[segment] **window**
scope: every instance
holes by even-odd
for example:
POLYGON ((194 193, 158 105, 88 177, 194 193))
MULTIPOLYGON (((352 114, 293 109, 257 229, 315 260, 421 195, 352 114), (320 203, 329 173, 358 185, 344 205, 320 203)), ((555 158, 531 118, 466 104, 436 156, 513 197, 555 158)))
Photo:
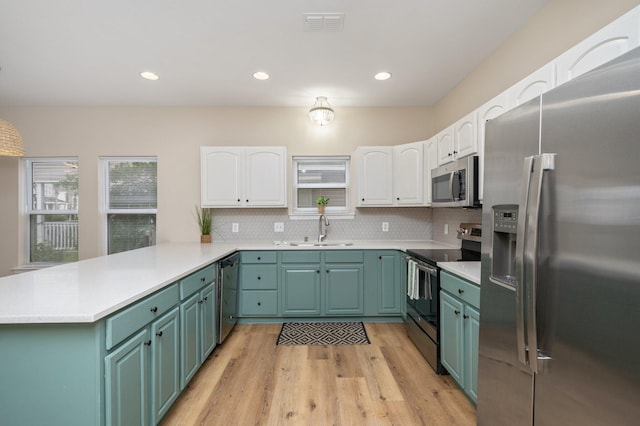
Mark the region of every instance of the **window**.
POLYGON ((143 157, 145 158, 103 158, 104 182, 104 208, 106 224, 106 254, 112 254, 134 249, 155 245, 157 204, 157 158, 143 157))
POLYGON ((343 156, 341 157, 293 157, 293 164, 294 174, 293 191, 294 205, 293 214, 317 214, 316 200, 320 195, 330 199, 326 209, 326 214, 349 214, 349 157, 343 156))
POLYGON ((25 180, 25 201, 27 225, 27 232, 25 256, 29 264, 51 264, 78 261, 78 162, 76 158, 61 159, 57 158, 35 158, 24 160, 25 180))

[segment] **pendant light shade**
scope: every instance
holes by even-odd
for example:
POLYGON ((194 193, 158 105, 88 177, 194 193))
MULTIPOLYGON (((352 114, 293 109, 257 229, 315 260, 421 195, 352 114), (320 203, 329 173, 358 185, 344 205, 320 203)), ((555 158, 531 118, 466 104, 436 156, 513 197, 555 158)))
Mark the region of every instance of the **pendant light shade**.
POLYGON ((335 114, 333 109, 330 106, 328 102, 326 97, 317 97, 315 103, 309 112, 310 119, 321 126, 327 124, 333 120, 335 114))
POLYGON ((10 123, 0 118, 0 156, 24 156, 24 149, 21 136, 15 127, 10 123))

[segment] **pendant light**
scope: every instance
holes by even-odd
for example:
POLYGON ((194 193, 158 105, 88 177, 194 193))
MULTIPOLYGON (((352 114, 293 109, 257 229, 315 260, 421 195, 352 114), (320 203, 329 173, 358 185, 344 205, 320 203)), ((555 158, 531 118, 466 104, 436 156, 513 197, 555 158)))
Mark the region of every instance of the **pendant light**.
POLYGON ((0 156, 24 156, 24 148, 20 134, 14 126, 7 121, 0 118, 0 156))
POLYGON ((335 114, 333 109, 330 106, 328 102, 326 97, 320 96, 316 97, 316 101, 312 108, 310 109, 309 114, 310 119, 321 126, 327 124, 333 120, 335 114))

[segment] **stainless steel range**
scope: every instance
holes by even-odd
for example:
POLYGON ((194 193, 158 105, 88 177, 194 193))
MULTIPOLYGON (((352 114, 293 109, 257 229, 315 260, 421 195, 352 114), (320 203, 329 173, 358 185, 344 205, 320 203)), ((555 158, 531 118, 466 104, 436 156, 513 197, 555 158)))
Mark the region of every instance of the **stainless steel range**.
POLYGON ((440 334, 439 320, 440 270, 437 266, 437 262, 464 261, 480 261, 482 227, 481 224, 462 223, 458 230, 458 238, 462 240, 461 249, 422 249, 406 250, 409 256, 408 265, 407 300, 405 324, 408 335, 418 349, 438 374, 447 374, 446 369, 441 365, 439 348, 440 334))

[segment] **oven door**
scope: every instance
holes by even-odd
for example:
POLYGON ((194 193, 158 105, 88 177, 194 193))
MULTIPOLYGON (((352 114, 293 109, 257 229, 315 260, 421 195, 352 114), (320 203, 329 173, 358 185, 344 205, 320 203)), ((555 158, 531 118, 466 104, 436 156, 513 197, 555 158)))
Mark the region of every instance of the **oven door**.
POLYGON ((414 259, 414 272, 417 281, 418 291, 415 299, 408 295, 407 298, 407 313, 416 323, 431 339, 434 343, 438 344, 438 336, 437 327, 439 312, 439 291, 437 269, 414 259))

